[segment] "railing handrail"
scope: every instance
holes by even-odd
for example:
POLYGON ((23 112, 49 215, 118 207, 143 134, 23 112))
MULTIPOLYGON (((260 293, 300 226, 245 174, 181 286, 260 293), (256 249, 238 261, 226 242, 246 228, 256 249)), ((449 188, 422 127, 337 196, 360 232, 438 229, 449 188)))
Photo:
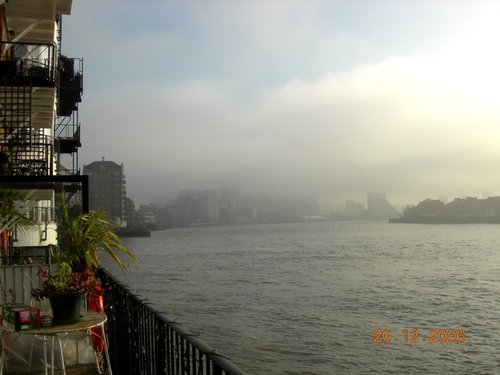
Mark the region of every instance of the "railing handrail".
POLYGON ((24 42, 18 42, 4 41, 0 41, 0 45, 4 44, 23 45, 27 45, 42 46, 46 46, 55 47, 55 44, 53 43, 44 43, 28 42, 30 43, 24 42))
MULTIPOLYGON (((209 374, 244 375, 248 374, 242 370, 229 360, 226 356, 219 352, 197 336, 192 334, 188 329, 168 316, 169 315, 158 310, 147 303, 135 293, 131 292, 129 287, 121 281, 112 276, 107 270, 100 268, 99 274, 105 288, 110 286, 106 284, 112 282, 115 286, 120 288, 128 294, 128 297, 135 300, 162 324, 171 329, 181 336, 182 339, 188 342, 197 350, 210 361, 216 365, 214 372, 206 372, 209 374)), ((115 313, 117 309, 111 307, 115 313)))
POLYGON ((16 76, 27 77, 39 77, 37 78, 55 80, 57 60, 56 45, 49 43, 28 43, 18 42, 0 41, 0 62, 19 62, 22 64, 26 64, 26 66, 20 66, 15 68, 16 72, 6 72, 7 74, 16 76), (25 54, 24 56, 17 55, 10 50, 19 46, 23 47, 25 54), (28 70, 33 67, 43 68, 47 70, 47 74, 42 74, 42 72, 33 73, 28 70), (34 47, 33 51, 28 47, 34 47))
POLYGON ((156 315, 161 322, 172 327, 172 329, 182 336, 195 347, 202 352, 228 374, 239 375, 246 375, 246 373, 236 366, 224 355, 218 352, 203 340, 198 337, 193 335, 189 330, 179 323, 172 319, 165 313, 157 310, 150 306, 147 306, 151 309, 152 313, 156 315))

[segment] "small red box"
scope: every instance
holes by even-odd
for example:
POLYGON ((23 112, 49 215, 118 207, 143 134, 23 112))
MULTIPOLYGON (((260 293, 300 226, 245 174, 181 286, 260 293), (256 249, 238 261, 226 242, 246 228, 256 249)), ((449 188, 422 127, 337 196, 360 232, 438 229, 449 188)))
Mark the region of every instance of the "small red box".
POLYGON ((29 306, 7 306, 9 305, 3 307, 3 326, 9 329, 12 329, 17 331, 37 328, 41 328, 40 308, 29 306))

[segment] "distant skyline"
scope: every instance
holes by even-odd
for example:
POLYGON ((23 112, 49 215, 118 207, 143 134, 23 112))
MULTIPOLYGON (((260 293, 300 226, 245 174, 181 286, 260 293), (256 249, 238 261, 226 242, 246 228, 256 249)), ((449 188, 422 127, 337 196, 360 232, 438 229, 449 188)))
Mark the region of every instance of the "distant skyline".
POLYGON ((63 18, 62 53, 70 57, 84 57, 84 94, 80 109, 82 132, 81 165, 104 158, 124 164, 128 195, 138 204, 173 197, 180 189, 217 188, 226 183, 237 183, 242 192, 283 191, 316 195, 324 198, 364 200, 368 191, 385 192, 392 204, 415 203, 426 198, 493 195, 500 194, 500 53, 496 47, 499 31, 500 1, 408 0, 354 0, 186 1, 74 0, 72 15, 63 18))

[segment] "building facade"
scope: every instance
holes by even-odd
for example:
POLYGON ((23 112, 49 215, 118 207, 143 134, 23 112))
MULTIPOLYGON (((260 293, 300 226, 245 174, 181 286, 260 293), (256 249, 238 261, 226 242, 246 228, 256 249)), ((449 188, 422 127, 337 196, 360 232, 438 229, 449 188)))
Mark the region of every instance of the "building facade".
POLYGON ((385 220, 398 217, 399 215, 397 211, 387 199, 385 193, 367 192, 367 204, 366 215, 368 219, 377 220, 385 220))
POLYGON ((75 177, 78 173, 78 149, 80 145, 80 126, 78 118, 78 107, 83 91, 83 59, 61 56, 62 17, 71 14, 72 0, 0 0, 0 188, 20 192, 24 198, 16 203, 20 211, 31 219, 33 224, 23 229, 3 225, 0 229, 9 231, 10 246, 3 252, 15 251, 19 252, 26 248, 45 247, 57 243, 55 212, 61 194, 76 195, 82 192, 81 178, 75 177))
POLYGON ((199 223, 214 224, 219 223, 219 196, 217 190, 183 190, 179 192, 177 220, 178 224, 183 225, 187 225, 199 223))
POLYGON ((122 226, 126 226, 125 208, 126 198, 126 179, 124 173, 123 164, 120 165, 112 161, 103 161, 96 161, 83 167, 83 174, 89 176, 89 205, 91 210, 100 210, 105 211, 112 222, 117 225, 122 226))

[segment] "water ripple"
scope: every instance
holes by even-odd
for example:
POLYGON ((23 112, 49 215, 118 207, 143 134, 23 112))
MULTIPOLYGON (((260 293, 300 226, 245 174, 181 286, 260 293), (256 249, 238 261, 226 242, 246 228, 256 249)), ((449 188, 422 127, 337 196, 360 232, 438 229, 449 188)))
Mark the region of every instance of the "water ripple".
POLYGON ((395 225, 379 222, 355 222, 351 223, 318 223, 181 228, 153 233, 151 238, 126 239, 142 261, 127 277, 127 283, 171 316, 180 320, 193 331, 203 333, 203 338, 251 374, 292 374, 383 374, 499 373, 500 357, 496 351, 500 346, 500 256, 497 226, 491 225, 395 225), (464 330, 467 340, 462 344, 445 342, 429 343, 430 329, 464 330), (377 329, 389 329, 392 334, 390 343, 374 343, 377 329), (405 342, 403 331, 412 328, 420 330, 419 343, 405 342))

